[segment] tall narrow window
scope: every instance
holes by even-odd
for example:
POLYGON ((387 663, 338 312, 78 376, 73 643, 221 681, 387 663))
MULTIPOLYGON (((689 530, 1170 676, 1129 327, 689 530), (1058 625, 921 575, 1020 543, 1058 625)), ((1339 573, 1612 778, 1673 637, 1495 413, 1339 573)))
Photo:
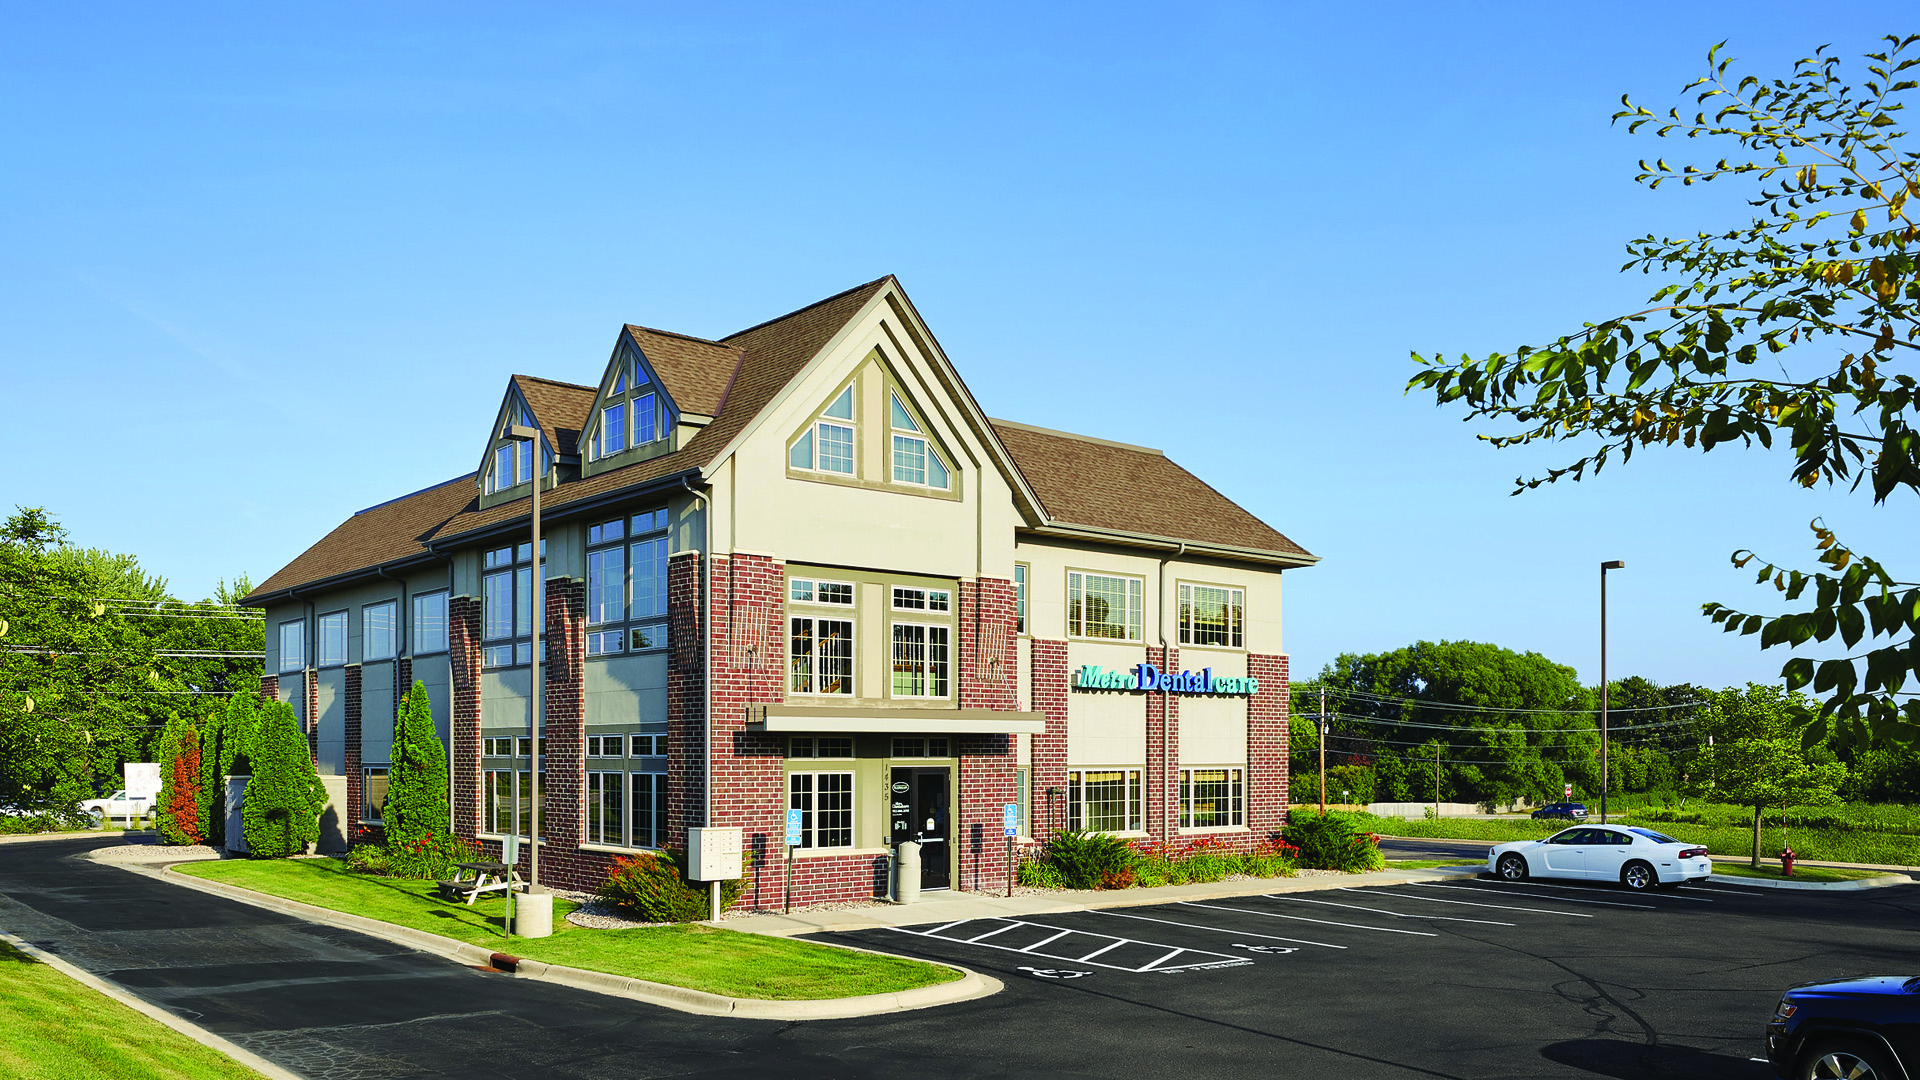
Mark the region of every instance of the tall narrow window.
POLYGON ((413 653, 417 655, 445 652, 448 648, 448 593, 444 590, 415 596, 413 600, 413 618, 412 625, 413 653))
POLYGON ((790 673, 789 688, 793 693, 852 696, 853 692, 853 624, 851 620, 795 616, 790 620, 791 638, 789 655, 790 673))
POLYGON ((897 396, 890 393, 892 434, 892 475, 895 482, 945 490, 951 485, 948 469, 897 396))
POLYGON ((487 551, 483 558, 483 664, 489 668, 531 664, 532 656, 531 639, 535 616, 533 555, 531 543, 487 551))
POLYGON ((304 621, 296 621, 283 622, 280 626, 279 643, 279 671, 284 672, 299 671, 305 667, 305 652, 304 648, 305 626, 304 621))
POLYGON ((656 395, 647 392, 633 399, 633 416, 634 444, 638 446, 656 442, 656 395))
POLYGON ((1073 571, 1068 573, 1068 636, 1133 641, 1141 640, 1142 610, 1142 578, 1118 577, 1073 571))
POLYGON ((1026 564, 1016 564, 1014 570, 1016 617, 1016 633, 1028 633, 1028 594, 1030 567, 1026 564))
POLYGON ((669 522, 665 508, 589 526, 588 535, 588 654, 599 655, 664 648, 667 642, 669 522))
POLYGON ((950 668, 949 631, 947 626, 896 623, 893 628, 893 697, 948 697, 950 668))
POLYGON ((398 642, 397 602, 389 601, 364 606, 362 623, 363 631, 362 661, 367 662, 393 659, 396 654, 398 642))
POLYGON ((316 667, 331 667, 344 665, 347 661, 347 612, 341 611, 320 616, 316 622, 316 647, 315 651, 316 667))
POLYGON ((587 772, 586 815, 586 834, 584 839, 587 843, 618 846, 624 844, 625 802, 623 793, 625 772, 587 772))
POLYGON ((363 767, 363 806, 360 820, 364 823, 378 824, 383 822, 385 806, 388 800, 390 767, 386 765, 372 765, 363 767))
POLYGON ((602 423, 600 429, 603 454, 609 456, 626 449, 626 404, 622 402, 605 408, 602 415, 602 423))

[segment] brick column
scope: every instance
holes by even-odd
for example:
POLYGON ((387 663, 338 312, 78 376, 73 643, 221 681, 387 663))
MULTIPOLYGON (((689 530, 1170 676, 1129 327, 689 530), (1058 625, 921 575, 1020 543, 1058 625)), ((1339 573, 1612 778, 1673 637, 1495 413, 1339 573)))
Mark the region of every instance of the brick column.
POLYGON ((701 822, 704 784, 703 705, 706 684, 703 647, 700 574, 703 557, 699 552, 685 551, 672 554, 669 565, 668 798, 668 848, 685 851, 687 826, 701 822))
POLYGON ((1289 658, 1284 655, 1248 654, 1248 674, 1258 681, 1258 690, 1248 701, 1247 820, 1250 832, 1257 839, 1278 831, 1285 823, 1288 802, 1289 714, 1289 658))
MULTIPOLYGON (((1012 735, 967 735, 956 740, 959 774, 952 840, 959 858, 954 888, 990 892, 1004 889, 1007 882, 1007 850, 1003 832, 1003 806, 1016 801, 1016 757, 1012 735)), ((960 581, 958 601, 959 659, 957 696, 961 707, 1011 711, 1017 709, 1015 609, 1014 584, 1008 579, 984 578, 974 582, 960 581)))
POLYGON ((309 666, 303 673, 304 693, 303 698, 305 706, 302 720, 305 726, 311 758, 317 769, 318 720, 317 670, 309 666))
POLYGON ((1066 642, 1033 638, 1030 643, 1030 695, 1032 707, 1046 715, 1046 731, 1032 737, 1030 773, 1033 787, 1030 796, 1033 840, 1045 841, 1065 824, 1065 778, 1067 758, 1068 675, 1066 642), (1049 801, 1049 788, 1060 788, 1060 795, 1049 801))
MULTIPOLYGON (((1146 694, 1146 742, 1147 750, 1145 827, 1150 836, 1172 841, 1179 827, 1178 789, 1179 751, 1179 696, 1149 690, 1146 694)), ((1163 673, 1178 670, 1179 649, 1151 646, 1145 649, 1145 659, 1163 673)))
POLYGON ((449 602, 449 659, 451 686, 451 704, 449 754, 452 777, 451 796, 455 833, 470 839, 476 836, 481 825, 482 793, 480 725, 481 713, 481 600, 468 596, 453 596, 449 602))
POLYGON ((1010 710, 1018 708, 1014 670, 1017 654, 1017 638, 1014 630, 1015 595, 1013 582, 1003 579, 983 578, 973 582, 960 581, 957 618, 959 632, 957 678, 959 707, 1010 710))
POLYGON ((363 804, 362 742, 363 696, 363 667, 357 663, 345 667, 344 737, 345 741, 343 770, 346 776, 346 805, 340 808, 343 815, 342 832, 350 846, 358 840, 361 827, 359 814, 363 804))
POLYGON ((542 883, 577 889, 595 889, 604 879, 605 856, 581 857, 577 849, 583 835, 585 807, 584 732, 585 709, 586 588, 584 580, 561 578, 547 580, 545 621, 542 630, 546 648, 541 678, 545 685, 542 719, 542 753, 546 762, 544 810, 541 831, 548 841, 541 849, 542 883))
MULTIPOLYGON (((784 824, 786 807, 783 738, 745 731, 749 706, 783 701, 785 633, 773 629, 784 624, 785 564, 763 555, 736 554, 715 557, 710 583, 713 619, 710 630, 713 661, 710 686, 713 732, 714 825, 742 827, 744 847, 755 858, 741 906, 772 906, 782 898, 785 878, 784 824)), ((809 860, 794 872, 796 898, 820 899, 820 860, 809 860)))
POLYGON ((279 701, 279 680, 277 675, 263 675, 260 680, 259 695, 263 701, 279 701))

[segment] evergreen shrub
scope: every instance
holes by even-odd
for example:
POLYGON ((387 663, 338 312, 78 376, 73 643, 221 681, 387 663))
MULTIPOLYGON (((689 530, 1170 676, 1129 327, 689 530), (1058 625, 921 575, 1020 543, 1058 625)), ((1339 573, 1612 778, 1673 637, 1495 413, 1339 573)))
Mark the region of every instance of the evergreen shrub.
POLYGON ((260 711, 259 724, 250 752, 252 769, 243 800, 244 836, 251 855, 257 858, 282 858, 301 853, 319 838, 319 817, 327 798, 315 768, 307 740, 291 707, 283 702, 268 702, 260 711))
POLYGON ((160 769, 164 782, 157 800, 157 829, 164 843, 171 845, 196 845, 203 842, 205 834, 202 822, 202 761, 200 735, 191 722, 176 715, 170 716, 162 735, 160 769))
MULTIPOLYGON (((447 758, 432 718, 427 690, 422 682, 416 681, 400 702, 394 725, 387 801, 382 814, 391 861, 397 864, 448 849, 449 803, 447 758)), ((439 876, 406 874, 402 876, 439 876)))
POLYGON ((1109 834, 1069 830, 1055 834, 1046 844, 1043 856, 1058 872, 1066 887, 1075 889, 1124 888, 1134 883, 1133 865, 1135 854, 1124 841, 1109 834))
POLYGON ((1298 866, 1349 872, 1364 872, 1384 868, 1384 857, 1378 849, 1378 835, 1361 831, 1348 815, 1331 812, 1324 814, 1297 809, 1289 814, 1289 822, 1282 834, 1282 841, 1298 850, 1298 866))
MULTIPOLYGON (((685 853, 673 851, 616 857, 600 890, 600 900, 612 906, 637 915, 650 922, 691 922, 706 919, 711 914, 707 883, 695 883, 685 878, 685 853)), ((735 902, 746 886, 745 874, 740 878, 721 883, 721 908, 723 912, 735 902)))

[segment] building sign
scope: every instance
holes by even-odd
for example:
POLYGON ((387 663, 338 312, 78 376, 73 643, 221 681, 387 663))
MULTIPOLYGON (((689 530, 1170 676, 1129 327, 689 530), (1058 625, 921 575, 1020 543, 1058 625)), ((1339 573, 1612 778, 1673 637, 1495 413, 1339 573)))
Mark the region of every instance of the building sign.
POLYGON ((1083 665, 1076 671, 1071 686, 1077 690, 1122 690, 1164 692, 1187 695, 1254 695, 1258 689, 1258 680, 1252 677, 1214 676, 1210 668, 1197 671, 1163 672, 1154 664, 1142 663, 1126 671, 1102 668, 1096 665, 1083 665))

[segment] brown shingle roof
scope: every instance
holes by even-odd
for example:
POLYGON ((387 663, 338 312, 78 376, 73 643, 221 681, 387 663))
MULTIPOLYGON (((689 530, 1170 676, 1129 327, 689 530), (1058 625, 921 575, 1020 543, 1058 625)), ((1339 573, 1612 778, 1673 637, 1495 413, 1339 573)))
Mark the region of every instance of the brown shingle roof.
POLYGON ((532 410, 536 422, 554 441, 555 453, 562 455, 578 454, 578 438, 590 413, 598 388, 523 375, 516 375, 511 378, 532 410))
POLYGON ((724 393, 740 360, 740 351, 717 342, 629 324, 625 331, 664 384, 668 394, 682 411, 713 417, 719 411, 724 393))
POLYGON ((424 543, 449 520, 476 502, 473 473, 362 511, 348 519, 254 589, 250 596, 262 596, 288 588, 418 556, 424 552, 424 543))
POLYGON ((1054 522, 1163 538, 1314 558, 1298 545, 1159 452, 994 420, 994 430, 1054 522))

